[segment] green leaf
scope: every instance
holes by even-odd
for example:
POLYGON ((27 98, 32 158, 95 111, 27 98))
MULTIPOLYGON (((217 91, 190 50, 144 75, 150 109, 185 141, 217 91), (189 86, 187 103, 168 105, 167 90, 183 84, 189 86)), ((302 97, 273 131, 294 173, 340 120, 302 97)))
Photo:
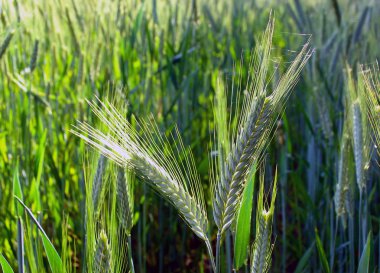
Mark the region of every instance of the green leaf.
POLYGON ((42 173, 43 169, 43 165, 45 152, 46 142, 47 134, 47 130, 45 129, 40 140, 38 150, 37 156, 38 158, 36 183, 37 183, 38 186, 40 183, 42 173))
POLYGON ((7 261, 1 253, 0 256, 0 264, 3 272, 6 273, 14 273, 13 269, 11 267, 7 261))
POLYGON ((25 254, 24 235, 24 231, 22 221, 20 217, 18 217, 17 222, 17 252, 18 264, 19 272, 25 273, 24 272, 26 271, 24 269, 25 265, 24 252, 25 254))
POLYGON ((234 266, 236 270, 242 266, 246 260, 248 251, 249 251, 249 246, 251 225, 252 203, 254 190, 255 180, 255 165, 253 171, 253 172, 244 189, 240 206, 237 217, 236 234, 235 238, 234 251, 235 254, 234 259, 234 266))
POLYGON ((359 262, 358 271, 356 272, 361 273, 367 273, 369 272, 369 268, 371 251, 371 246, 372 234, 373 233, 369 232, 367 240, 362 254, 359 262))
POLYGON ((318 233, 317 229, 315 229, 316 246, 318 251, 319 257, 321 261, 322 265, 323 272, 328 273, 330 273, 330 269, 329 266, 324 249, 319 236, 318 233))
POLYGON ((314 241, 312 244, 304 254, 298 263, 295 271, 293 272, 296 273, 300 273, 304 271, 311 256, 313 252, 315 243, 314 241))
POLYGON ((51 269, 53 273, 61 273, 63 272, 62 267, 62 261, 58 253, 51 242, 40 224, 34 216, 30 209, 17 197, 15 196, 17 200, 24 208, 29 215, 30 217, 37 226, 40 231, 40 235, 42 239, 43 244, 49 263, 51 269))
MULTIPOLYGON (((13 176, 13 195, 15 196, 22 201, 23 200, 23 196, 22 192, 21 185, 19 177, 19 170, 18 161, 14 169, 13 176)), ((22 207, 16 202, 15 203, 15 210, 16 216, 20 217, 22 215, 23 211, 22 207)))
POLYGON ((43 170, 44 157, 45 153, 46 142, 47 134, 47 130, 45 129, 40 140, 38 148, 37 159, 36 167, 37 171, 35 179, 33 181, 32 188, 29 194, 30 194, 29 197, 33 199, 36 206, 37 211, 41 210, 40 192, 39 190, 41 178, 43 170))

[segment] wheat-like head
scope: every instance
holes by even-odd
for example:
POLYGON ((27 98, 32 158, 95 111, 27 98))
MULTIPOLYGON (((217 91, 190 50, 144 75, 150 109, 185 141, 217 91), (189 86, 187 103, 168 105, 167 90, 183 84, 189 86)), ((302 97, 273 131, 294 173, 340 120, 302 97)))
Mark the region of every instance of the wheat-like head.
POLYGON ((342 219, 343 225, 346 226, 346 217, 348 216, 352 217, 353 213, 353 199, 352 201, 353 194, 351 182, 351 167, 350 163, 352 162, 352 150, 349 133, 348 126, 348 122, 346 117, 344 124, 340 147, 340 151, 338 163, 338 167, 337 182, 334 196, 335 210, 337 217, 342 219))
POLYGON ((185 149, 177 129, 171 136, 171 141, 165 136, 161 134, 153 118, 145 120, 136 121, 136 129, 124 118, 110 102, 106 101, 103 102, 99 100, 88 102, 93 111, 108 130, 107 134, 98 129, 93 128, 90 124, 79 122, 72 132, 80 137, 103 154, 123 167, 127 167, 133 170, 141 179, 149 184, 162 196, 172 204, 195 234, 203 240, 209 246, 209 241, 206 234, 208 223, 203 194, 193 158, 190 150, 185 149), (184 160, 179 160, 180 156, 184 160))
POLYGON ((255 240, 252 251, 251 256, 251 273, 263 273, 268 272, 271 262, 271 255, 273 248, 273 244, 271 244, 272 224, 273 216, 274 212, 276 195, 277 191, 277 171, 276 171, 271 199, 270 207, 267 209, 265 206, 266 201, 264 199, 264 178, 261 174, 260 181, 260 187, 258 201, 257 205, 256 224, 256 231, 255 240))
POLYGON ((361 73, 363 77, 364 82, 365 86, 365 102, 367 107, 368 117, 373 133, 373 138, 377 148, 377 152, 380 153, 380 109, 380 70, 377 62, 374 66, 370 67, 362 66, 361 73))
MULTIPOLYGON (((308 43, 304 45, 284 74, 271 91, 268 86, 268 73, 271 61, 272 40, 274 23, 274 19, 271 17, 261 41, 251 56, 249 63, 249 73, 242 105, 235 113, 236 127, 232 128, 230 123, 234 118, 227 118, 228 109, 225 91, 217 91, 215 112, 217 144, 219 159, 214 162, 212 178, 213 182, 213 215, 221 235, 229 228, 233 220, 247 176, 255 161, 259 161, 263 152, 269 143, 271 133, 276 123, 276 119, 283 109, 292 88, 298 81, 300 72, 305 65, 312 52, 309 47, 308 43)), ((240 95, 236 93, 237 101, 240 95)))
POLYGON ((5 53, 13 37, 14 33, 14 31, 10 31, 12 32, 9 32, 3 41, 0 47, 0 61, 2 57, 5 53))
POLYGON ((356 182, 361 193, 366 185, 366 172, 369 168, 370 156, 370 137, 367 124, 367 110, 364 92, 364 84, 363 79, 360 74, 356 80, 354 80, 351 68, 347 66, 347 96, 346 107, 348 110, 349 120, 349 124, 352 135, 354 159, 356 175, 356 182))
POLYGON ((101 230, 99 237, 97 241, 94 258, 93 268, 95 273, 106 273, 111 272, 111 250, 105 230, 101 230))
POLYGON ((96 172, 93 179, 92 192, 93 207, 95 215, 98 216, 100 206, 102 202, 104 191, 104 185, 105 181, 104 177, 107 164, 107 159, 105 156, 101 155, 100 156, 98 160, 96 172))
POLYGON ((117 213, 120 224, 126 232, 128 236, 131 232, 133 221, 134 203, 133 194, 134 174, 129 170, 122 167, 118 166, 117 175, 116 191, 117 201, 117 213))

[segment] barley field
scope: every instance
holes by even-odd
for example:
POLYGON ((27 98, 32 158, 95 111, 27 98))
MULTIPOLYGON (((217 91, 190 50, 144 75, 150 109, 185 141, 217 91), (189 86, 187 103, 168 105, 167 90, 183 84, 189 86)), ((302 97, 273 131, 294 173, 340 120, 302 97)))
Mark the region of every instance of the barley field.
POLYGON ((85 272, 120 273, 124 272, 297 273, 314 272, 333 273, 380 273, 380 67, 380 3, 376 0, 187 0, 0 0, 0 273, 63 273, 85 272))

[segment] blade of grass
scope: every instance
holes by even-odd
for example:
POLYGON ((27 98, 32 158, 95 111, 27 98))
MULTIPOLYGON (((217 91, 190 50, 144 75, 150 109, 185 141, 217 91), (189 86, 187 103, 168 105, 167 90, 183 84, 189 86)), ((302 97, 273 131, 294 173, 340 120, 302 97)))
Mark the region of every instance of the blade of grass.
POLYGON ((11 267, 7 261, 1 253, 0 256, 0 264, 2 269, 4 273, 14 273, 13 269, 11 267))
POLYGON ((307 266, 310 258, 313 253, 315 242, 312 243, 312 244, 307 250, 302 257, 298 263, 295 271, 293 272, 296 273, 300 273, 305 272, 307 266))
POLYGON ((373 233, 369 232, 366 243, 364 247, 363 252, 360 259, 358 267, 358 273, 367 273, 369 272, 369 268, 371 252, 371 246, 372 234, 373 233))
POLYGON ((37 226, 40 231, 40 233, 43 244, 48 260, 51 269, 53 273, 62 273, 62 261, 58 253, 49 239, 47 235, 42 227, 31 211, 22 201, 22 200, 15 196, 16 200, 21 204, 29 215, 30 217, 37 226))
POLYGON ((255 179, 255 173, 256 169, 254 165, 252 174, 250 179, 248 180, 247 185, 244 189, 240 208, 238 212, 237 221, 234 249, 235 256, 234 257, 234 265, 236 271, 243 265, 246 260, 249 249, 249 244, 251 225, 252 203, 254 191, 255 179))
POLYGON ((318 252, 319 256, 322 266, 323 272, 328 273, 330 273, 330 269, 329 266, 323 246, 319 236, 318 233, 317 229, 315 229, 315 233, 316 245, 318 252))
POLYGON ((17 222, 17 240, 18 246, 17 250, 18 268, 19 273, 24 273, 24 267, 25 263, 24 258, 24 235, 22 221, 20 217, 18 217, 17 222))
POLYGON ((40 191, 39 192, 41 177, 42 177, 44 160, 45 151, 47 134, 47 130, 45 129, 40 140, 38 148, 37 158, 36 167, 37 171, 36 178, 34 182, 35 193, 34 197, 34 201, 36 205, 36 209, 39 211, 41 210, 41 206, 40 191))
MULTIPOLYGON (((19 177, 19 166, 17 161, 16 166, 14 169, 13 176, 13 195, 20 199, 21 200, 23 200, 23 196, 22 192, 21 185, 19 177)), ((15 212, 17 217, 19 217, 22 215, 23 211, 23 210, 16 201, 14 205, 15 207, 15 212)))

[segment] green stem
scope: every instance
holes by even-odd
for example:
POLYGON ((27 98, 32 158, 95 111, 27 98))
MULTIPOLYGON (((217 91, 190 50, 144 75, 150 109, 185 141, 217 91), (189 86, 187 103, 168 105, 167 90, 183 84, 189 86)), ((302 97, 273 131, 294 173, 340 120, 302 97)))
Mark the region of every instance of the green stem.
POLYGON ((209 240, 208 239, 205 241, 207 248, 208 252, 212 267, 214 273, 216 273, 216 269, 214 257, 211 245, 209 240))
POLYGON ((128 257, 130 265, 130 271, 131 273, 135 273, 133 260, 132 255, 132 251, 131 236, 132 235, 128 234, 128 257))
POLYGON ((353 217, 349 216, 348 219, 349 223, 348 227, 349 235, 349 249, 350 269, 349 273, 354 273, 355 271, 355 259, 354 240, 354 221, 353 217))
POLYGON ((366 243, 367 239, 368 232, 367 223, 368 204, 367 201, 367 189, 365 186, 363 189, 364 193, 363 191, 362 209, 362 236, 363 250, 364 248, 364 244, 366 243))
POLYGON ((334 234, 332 240, 332 247, 330 251, 331 251, 330 256, 330 268, 331 272, 335 272, 333 270, 334 266, 335 250, 337 234, 338 230, 339 220, 340 219, 336 218, 335 225, 335 229, 334 234))
POLYGON ((219 273, 220 271, 220 251, 221 235, 219 231, 217 235, 216 253, 216 273, 219 273))
MULTIPOLYGON (((362 249, 362 217, 362 190, 360 190, 359 201, 359 216, 358 231, 359 237, 358 235, 359 244, 358 242, 359 249, 359 253, 361 253, 362 249)), ((363 243, 364 245, 364 242, 363 243)))
POLYGON ((231 235, 230 231, 227 231, 226 234, 226 242, 225 246, 227 266, 227 273, 232 273, 232 269, 231 252, 231 235))

